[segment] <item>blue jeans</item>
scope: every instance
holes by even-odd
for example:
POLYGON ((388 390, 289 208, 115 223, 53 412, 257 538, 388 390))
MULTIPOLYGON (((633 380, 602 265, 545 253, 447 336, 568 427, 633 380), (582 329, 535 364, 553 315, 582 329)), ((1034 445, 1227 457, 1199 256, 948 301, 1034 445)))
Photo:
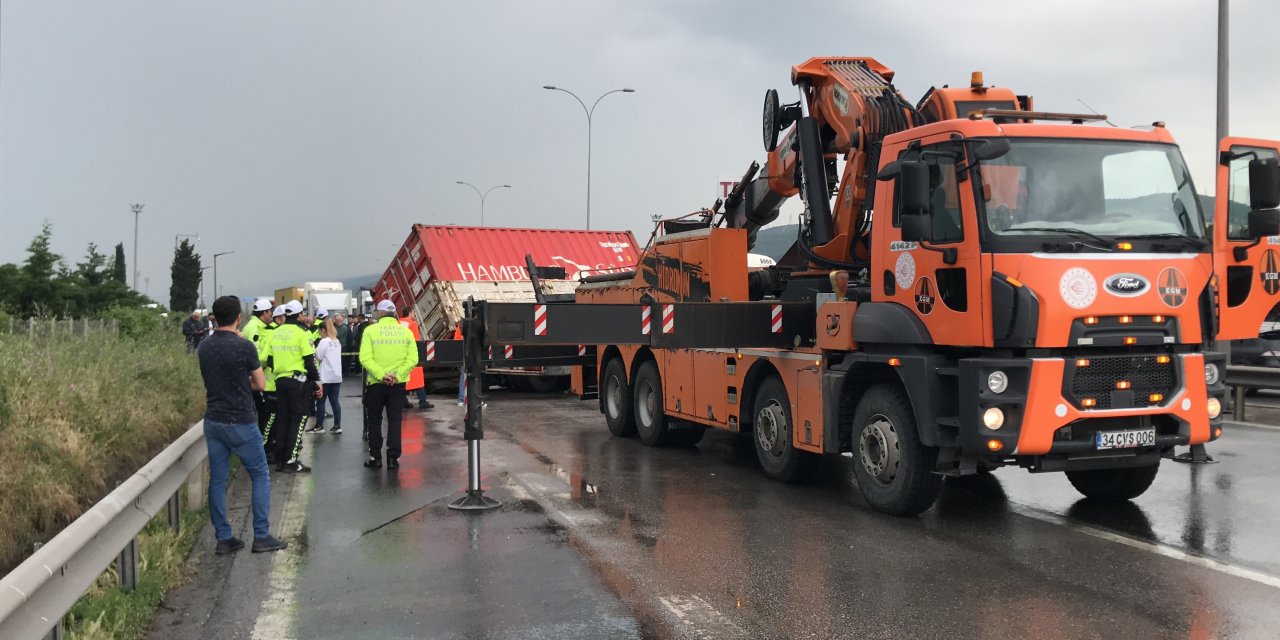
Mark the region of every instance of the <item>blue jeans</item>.
POLYGON ((316 424, 317 428, 323 427, 326 417, 325 403, 327 401, 332 408, 332 411, 335 425, 341 425, 341 407, 339 399, 339 395, 341 383, 326 383, 322 385, 323 387, 323 397, 316 400, 316 424))
POLYGON ((235 454, 241 461, 252 482, 252 508, 254 535, 255 539, 267 538, 269 534, 269 515, 270 481, 261 434, 256 423, 236 424, 221 423, 205 420, 204 428, 209 458, 210 475, 209 498, 210 516, 218 542, 232 539, 233 533, 226 516, 226 488, 229 476, 231 454, 235 454))

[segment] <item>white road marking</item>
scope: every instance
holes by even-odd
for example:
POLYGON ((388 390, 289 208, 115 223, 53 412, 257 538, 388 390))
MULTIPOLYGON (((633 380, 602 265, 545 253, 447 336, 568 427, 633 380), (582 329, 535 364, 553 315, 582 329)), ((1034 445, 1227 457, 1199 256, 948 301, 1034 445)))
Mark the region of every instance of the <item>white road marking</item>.
POLYGON ((306 510, 313 487, 312 477, 295 475, 289 496, 286 501, 276 533, 277 537, 290 543, 289 549, 273 553, 271 571, 266 595, 250 637, 254 640, 291 640, 294 636, 292 627, 296 612, 295 587, 302 560, 302 546, 299 542, 306 510))
POLYGON ((1021 515, 1044 522, 1062 526, 1087 535, 1191 564, 1274 588, 1280 589, 1280 577, 1188 553, 1170 546, 1140 540, 1120 534, 1073 522, 1067 517, 1023 505, 1013 504, 1012 510, 1021 515))
POLYGON ((739 638, 748 637, 747 632, 705 600, 697 595, 691 596, 668 595, 659 597, 659 602, 672 614, 696 633, 698 638, 739 638))

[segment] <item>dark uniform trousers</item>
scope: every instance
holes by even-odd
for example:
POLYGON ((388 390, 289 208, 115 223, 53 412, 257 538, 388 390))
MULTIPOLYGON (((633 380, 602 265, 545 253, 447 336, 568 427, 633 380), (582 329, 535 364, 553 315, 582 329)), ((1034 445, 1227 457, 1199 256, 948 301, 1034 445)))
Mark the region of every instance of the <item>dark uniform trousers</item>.
POLYGON ((264 448, 269 459, 273 456, 275 443, 273 431, 277 413, 276 392, 262 392, 255 395, 255 407, 257 411, 258 425, 263 437, 264 448))
POLYGON ((390 460, 397 460, 401 454, 401 438, 403 409, 407 403, 405 384, 388 385, 381 383, 365 384, 363 401, 365 418, 365 429, 367 433, 370 455, 377 459, 382 459, 383 435, 381 424, 384 410, 387 418, 386 445, 386 457, 390 460))
POLYGON ((275 459, 278 466, 298 458, 301 450, 303 428, 308 418, 307 413, 308 404, 314 407, 313 395, 308 393, 306 383, 287 377, 277 378, 277 413, 274 430, 277 431, 275 451, 275 459))

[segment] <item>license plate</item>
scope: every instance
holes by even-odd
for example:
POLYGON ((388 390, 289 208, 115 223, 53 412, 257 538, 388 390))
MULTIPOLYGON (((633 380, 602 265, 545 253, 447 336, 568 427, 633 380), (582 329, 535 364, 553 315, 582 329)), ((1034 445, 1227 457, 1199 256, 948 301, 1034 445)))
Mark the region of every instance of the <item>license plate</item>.
POLYGON ((1096 433, 1096 449, 1134 448, 1148 446, 1154 446, 1156 438, 1156 432, 1154 428, 1142 429, 1101 432, 1096 433))

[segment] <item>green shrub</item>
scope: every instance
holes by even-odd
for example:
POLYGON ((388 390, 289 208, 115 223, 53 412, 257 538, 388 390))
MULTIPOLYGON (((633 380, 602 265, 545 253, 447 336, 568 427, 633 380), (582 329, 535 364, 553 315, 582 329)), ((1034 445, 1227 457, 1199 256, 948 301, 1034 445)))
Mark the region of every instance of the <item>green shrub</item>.
POLYGON ((115 320, 118 324, 120 336, 138 339, 155 337, 171 331, 174 325, 169 319, 161 315, 159 311, 151 309, 123 307, 114 307, 103 314, 103 317, 115 320))
MULTIPOLYGON (((33 542, 49 539, 107 493, 114 484, 129 476, 198 420, 204 409, 203 387, 196 359, 186 352, 180 335, 154 323, 151 330, 162 331, 143 340, 116 338, 106 334, 93 334, 88 338, 60 335, 55 338, 0 335, 0 420, 0 517, 0 575, 31 552, 33 542)), ((137 333, 145 320, 120 331, 137 333)), ((119 317, 143 318, 131 311, 119 317)))

